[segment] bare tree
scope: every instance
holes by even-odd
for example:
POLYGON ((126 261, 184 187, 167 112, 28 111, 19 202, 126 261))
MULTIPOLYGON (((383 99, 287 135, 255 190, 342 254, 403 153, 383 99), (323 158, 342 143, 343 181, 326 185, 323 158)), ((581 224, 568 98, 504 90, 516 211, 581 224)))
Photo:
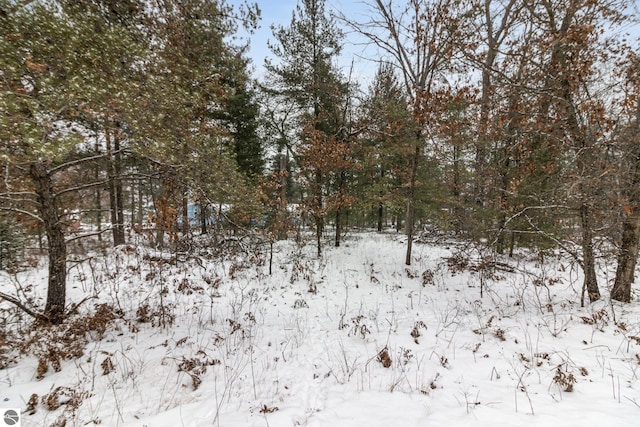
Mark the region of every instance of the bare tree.
POLYGON ((426 149, 426 141, 430 134, 432 105, 441 79, 446 72, 452 70, 452 57, 457 46, 460 29, 463 25, 462 0, 410 0, 405 5, 398 7, 390 0, 376 0, 366 4, 373 10, 370 21, 362 23, 351 21, 343 16, 343 20, 352 28, 364 36, 388 56, 388 60, 398 69, 408 97, 407 102, 412 112, 413 122, 414 147, 409 158, 409 169, 408 180, 405 184, 407 189, 406 232, 408 239, 405 263, 410 266, 414 231, 417 186, 420 164, 426 149))

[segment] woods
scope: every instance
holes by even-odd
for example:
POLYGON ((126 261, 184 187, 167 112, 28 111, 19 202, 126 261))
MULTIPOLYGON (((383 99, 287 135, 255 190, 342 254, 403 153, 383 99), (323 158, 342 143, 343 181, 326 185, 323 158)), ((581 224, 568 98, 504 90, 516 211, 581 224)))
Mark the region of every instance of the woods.
MULTIPOLYGON (((406 235, 405 265, 412 265, 414 241, 428 234, 447 234, 476 243, 496 258, 512 256, 519 248, 568 254, 582 271, 584 293, 593 303, 611 286, 610 298, 630 303, 640 240, 640 115, 637 17, 632 0, 544 0, 533 2, 482 0, 363 1, 366 18, 358 20, 330 9, 325 0, 299 0, 288 25, 274 27, 264 75, 258 77, 248 55, 247 40, 238 37, 240 27, 250 34, 260 23, 260 8, 252 3, 237 8, 221 0, 154 1, 62 0, 21 2, 0 0, 0 211, 0 228, 20 231, 2 233, 2 265, 41 243, 49 264, 46 306, 28 310, 51 323, 62 323, 69 307, 65 297, 69 244, 86 237, 116 246, 131 244, 181 251, 197 236, 210 235, 209 246, 243 235, 259 235, 271 241, 312 234, 318 258, 328 242, 338 247, 344 234, 353 229, 390 230, 406 235), (343 47, 355 33, 369 44, 371 74, 367 79, 349 68, 343 47), (618 265, 612 284, 598 279, 598 263, 618 265), (28 246, 12 241, 27 238, 28 246)), ((25 305, 17 296, 0 294, 4 300, 25 305)))

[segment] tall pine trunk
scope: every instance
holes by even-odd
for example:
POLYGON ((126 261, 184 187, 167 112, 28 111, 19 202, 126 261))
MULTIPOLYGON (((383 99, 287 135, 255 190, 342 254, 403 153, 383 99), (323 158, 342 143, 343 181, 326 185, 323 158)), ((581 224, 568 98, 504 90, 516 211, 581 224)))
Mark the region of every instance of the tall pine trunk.
POLYGON ((207 222, 208 214, 209 210, 206 203, 203 199, 205 197, 201 197, 199 201, 199 214, 200 222, 201 234, 204 235, 208 234, 208 229, 207 222))
POLYGON ((346 183, 346 172, 342 169, 339 174, 339 179, 338 198, 339 196, 338 205, 336 211, 335 236, 335 247, 339 247, 341 242, 341 238, 343 217, 342 215, 343 211, 344 195, 346 183))
POLYGON ((279 211, 278 215, 280 221, 277 227, 277 240, 286 240, 288 232, 288 214, 287 207, 288 203, 287 190, 287 174, 288 154, 281 152, 279 162, 279 178, 280 198, 279 211))
MULTIPOLYGON (((384 209, 384 207, 382 201, 380 201, 378 205, 377 212, 377 231, 382 233, 383 229, 384 209)), ((380 176, 380 180, 382 181, 383 180, 385 176, 384 169, 385 168, 381 167, 380 176)), ((381 198, 384 194, 380 194, 381 198)))
POLYGON ((116 134, 114 138, 114 147, 115 151, 114 160, 115 184, 116 198, 116 209, 117 221, 116 228, 118 235, 119 244, 125 244, 124 217, 124 201, 122 179, 122 157, 120 143, 120 141, 116 134))
POLYGON ((53 324, 58 324, 63 322, 65 315, 66 291, 66 261, 67 251, 64 233, 61 222, 56 198, 47 164, 43 162, 36 162, 30 166, 30 175, 33 180, 38 203, 38 211, 42 221, 47 238, 48 252, 48 278, 47 299, 44 314, 53 324))
POLYGON ((595 270, 595 258, 593 246, 593 213, 591 207, 584 201, 580 208, 580 212, 582 235, 583 268, 584 276, 584 282, 583 287, 587 292, 591 303, 601 298, 597 280, 597 276, 595 270))
POLYGON ((416 144, 414 153, 412 157, 411 171, 410 175, 409 188, 406 217, 406 225, 407 245, 405 261, 405 265, 411 265, 412 248, 414 232, 415 210, 415 191, 417 180, 418 165, 421 153, 420 146, 421 132, 419 131, 416 136, 416 144))
POLYGON ((118 140, 112 136, 110 129, 107 126, 105 130, 105 138, 107 151, 108 155, 107 159, 108 165, 108 186, 110 209, 110 219, 112 224, 113 246, 124 244, 124 233, 122 225, 122 200, 119 201, 119 196, 122 197, 122 186, 118 183, 119 161, 119 157, 113 154, 116 149, 113 142, 118 140))

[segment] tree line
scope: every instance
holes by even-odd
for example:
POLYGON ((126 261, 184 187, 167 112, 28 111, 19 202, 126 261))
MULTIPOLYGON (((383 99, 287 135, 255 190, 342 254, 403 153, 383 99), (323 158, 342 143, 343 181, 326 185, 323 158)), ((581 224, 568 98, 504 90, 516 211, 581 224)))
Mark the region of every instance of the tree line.
POLYGON ((258 229, 270 242, 290 237, 304 226, 312 230, 319 257, 329 231, 337 247, 348 227, 394 228, 407 234, 406 264, 412 264, 412 242, 424 232, 449 232, 481 244, 496 254, 512 255, 517 247, 565 251, 584 272, 584 289, 591 302, 601 298, 596 268, 599 257, 618 262, 611 297, 629 302, 640 241, 640 100, 640 63, 632 30, 638 24, 631 0, 544 0, 533 2, 510 0, 365 0, 366 19, 361 22, 327 9, 324 0, 299 0, 288 25, 272 27, 271 58, 265 62, 266 75, 259 81, 254 80, 246 41, 238 37, 240 27, 250 32, 259 24, 260 10, 255 3, 233 8, 222 0, 44 0, 0 2, 0 159, 3 178, 0 188, 0 250, 2 268, 9 268, 17 235, 40 236, 48 255, 49 274, 46 306, 39 312, 10 294, 0 295, 45 321, 58 323, 64 320, 68 244, 91 235, 117 246, 127 242, 131 233, 149 233, 151 245, 177 248, 192 235, 258 229), (349 32, 368 42, 376 72, 370 82, 359 82, 353 70, 338 66, 349 32))

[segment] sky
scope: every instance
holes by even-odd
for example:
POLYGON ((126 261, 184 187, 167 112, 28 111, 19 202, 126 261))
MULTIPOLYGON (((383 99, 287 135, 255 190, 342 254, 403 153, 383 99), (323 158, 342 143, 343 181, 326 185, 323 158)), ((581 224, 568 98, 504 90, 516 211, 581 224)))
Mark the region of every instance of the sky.
MULTIPOLYGON (((260 27, 250 38, 250 56, 256 71, 255 75, 259 80, 264 74, 264 67, 265 57, 274 58, 266 42, 274 40, 271 25, 288 27, 298 0, 226 0, 227 3, 236 7, 242 5, 246 2, 258 4, 261 11, 260 27)), ((375 61, 377 57, 376 49, 372 46, 366 47, 363 42, 356 44, 352 40, 363 40, 362 36, 353 33, 343 28, 347 36, 338 65, 347 76, 353 63, 353 80, 366 84, 372 80, 377 68, 375 61)), ((370 11, 364 0, 326 0, 326 8, 329 13, 340 12, 350 19, 356 22, 365 22, 370 11)), ((636 22, 627 24, 621 31, 628 32, 636 45, 640 45, 640 33, 639 0, 635 1, 626 13, 637 17, 636 22)), ((340 26, 340 20, 336 21, 340 26)))
MULTIPOLYGON (((260 27, 250 38, 250 56, 256 69, 256 75, 259 79, 265 71, 263 67, 266 57, 274 58, 266 43, 275 41, 271 29, 271 25, 288 27, 290 23, 292 14, 299 0, 254 0, 249 3, 257 3, 261 11, 260 27)), ((362 59, 364 47, 347 41, 343 47, 342 57, 339 62, 339 66, 347 74, 353 60, 357 80, 365 79, 365 81, 371 78, 375 72, 376 66, 369 60, 362 59)), ((359 0, 326 0, 326 8, 328 12, 340 11, 348 17, 360 22, 364 17, 363 13, 368 8, 359 0)), ((244 4, 246 0, 227 0, 227 3, 235 7, 244 4)))

